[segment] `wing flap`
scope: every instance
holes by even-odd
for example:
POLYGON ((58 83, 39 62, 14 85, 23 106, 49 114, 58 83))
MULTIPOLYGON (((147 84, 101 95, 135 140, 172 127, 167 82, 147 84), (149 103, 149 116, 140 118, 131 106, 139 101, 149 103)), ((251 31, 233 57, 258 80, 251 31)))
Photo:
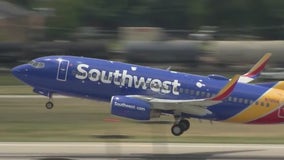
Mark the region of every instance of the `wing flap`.
POLYGON ((203 116, 201 115, 211 114, 211 111, 208 110, 207 107, 213 105, 220 103, 220 102, 231 94, 239 79, 240 75, 236 75, 216 94, 217 95, 210 98, 204 99, 200 99, 180 100, 165 99, 153 98, 144 96, 136 95, 129 95, 130 97, 139 98, 147 101, 152 104, 151 105, 153 109, 166 110, 177 110, 186 113, 194 115, 203 116))

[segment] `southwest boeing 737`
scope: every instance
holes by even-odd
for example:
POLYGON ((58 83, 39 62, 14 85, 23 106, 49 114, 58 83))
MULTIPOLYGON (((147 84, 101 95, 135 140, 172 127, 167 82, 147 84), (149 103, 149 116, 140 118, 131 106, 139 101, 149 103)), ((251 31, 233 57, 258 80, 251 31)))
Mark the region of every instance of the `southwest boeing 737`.
POLYGON ((212 121, 217 121, 252 124, 267 124, 284 122, 284 81, 267 83, 258 83, 252 84, 250 82, 257 78, 272 54, 266 53, 246 74, 240 75, 236 75, 231 79, 218 75, 203 76, 183 73, 167 70, 158 69, 131 64, 98 59, 70 56, 51 56, 38 58, 31 61, 27 64, 20 65, 12 69, 12 73, 19 79, 34 88, 33 91, 37 93, 48 97, 49 101, 45 104, 47 109, 53 108, 52 95, 57 94, 106 101, 110 101, 111 111, 113 115, 139 120, 149 120, 164 114, 172 114, 175 120, 171 130, 172 134, 176 136, 180 135, 190 128, 189 118, 206 119, 212 121))

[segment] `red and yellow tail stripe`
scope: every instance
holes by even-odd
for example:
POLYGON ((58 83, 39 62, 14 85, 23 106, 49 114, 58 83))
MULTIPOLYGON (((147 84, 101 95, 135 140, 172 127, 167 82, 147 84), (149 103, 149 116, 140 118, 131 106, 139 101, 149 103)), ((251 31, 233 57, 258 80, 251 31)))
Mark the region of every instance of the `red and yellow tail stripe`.
POLYGON ((263 70, 266 64, 270 58, 272 54, 270 53, 266 53, 251 69, 245 74, 243 75, 251 78, 254 78, 259 75, 262 70, 263 70))
POLYGON ((223 89, 219 91, 217 95, 211 98, 211 100, 218 101, 218 100, 222 100, 229 96, 232 92, 238 81, 240 77, 240 75, 235 75, 230 81, 223 89))
POLYGON ((263 117, 277 109, 279 106, 280 108, 280 100, 283 95, 279 89, 280 88, 284 88, 284 82, 278 82, 277 84, 262 95, 257 101, 259 103, 254 103, 249 106, 244 110, 232 117, 224 121, 228 122, 243 123, 247 123, 251 122, 255 120, 263 117), (269 102, 269 106, 266 105, 268 100, 277 100, 273 102, 269 102), (261 103, 264 103, 264 105, 261 105, 261 103))

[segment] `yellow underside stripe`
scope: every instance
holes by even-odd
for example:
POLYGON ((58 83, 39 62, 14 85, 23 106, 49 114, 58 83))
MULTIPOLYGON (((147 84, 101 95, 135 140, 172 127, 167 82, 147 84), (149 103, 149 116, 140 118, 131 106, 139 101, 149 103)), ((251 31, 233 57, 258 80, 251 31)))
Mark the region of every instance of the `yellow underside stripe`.
POLYGON ((242 111, 238 114, 226 120, 225 121, 225 122, 229 122, 244 123, 249 122, 255 120, 260 117, 265 115, 276 109, 279 105, 279 103, 270 103, 269 107, 266 106, 267 99, 271 99, 280 100, 281 94, 280 90, 274 88, 284 88, 284 83, 280 82, 281 83, 277 83, 274 87, 270 89, 265 93, 258 99, 259 104, 257 105, 254 103, 252 104, 244 110, 242 111), (261 106, 260 104, 261 102, 265 102, 264 106, 261 106))

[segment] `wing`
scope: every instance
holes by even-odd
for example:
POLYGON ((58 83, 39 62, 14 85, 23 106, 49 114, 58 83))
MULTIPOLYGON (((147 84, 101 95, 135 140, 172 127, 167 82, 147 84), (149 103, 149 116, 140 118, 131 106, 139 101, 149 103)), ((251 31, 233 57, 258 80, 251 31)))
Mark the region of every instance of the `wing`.
POLYGON ((142 99, 149 102, 151 104, 152 108, 152 109, 167 110, 174 110, 194 115, 202 116, 204 115, 211 114, 211 111, 208 110, 207 107, 210 106, 220 103, 220 102, 231 94, 234 88, 238 82, 240 75, 235 75, 216 95, 210 98, 202 99, 182 100, 161 99, 137 95, 130 95, 127 97, 139 98, 137 99, 142 99))
POLYGON ((248 83, 254 80, 259 77, 260 73, 261 72, 262 72, 266 64, 270 58, 272 54, 270 53, 266 53, 250 70, 246 73, 242 75, 241 75, 238 82, 244 83, 248 83))

